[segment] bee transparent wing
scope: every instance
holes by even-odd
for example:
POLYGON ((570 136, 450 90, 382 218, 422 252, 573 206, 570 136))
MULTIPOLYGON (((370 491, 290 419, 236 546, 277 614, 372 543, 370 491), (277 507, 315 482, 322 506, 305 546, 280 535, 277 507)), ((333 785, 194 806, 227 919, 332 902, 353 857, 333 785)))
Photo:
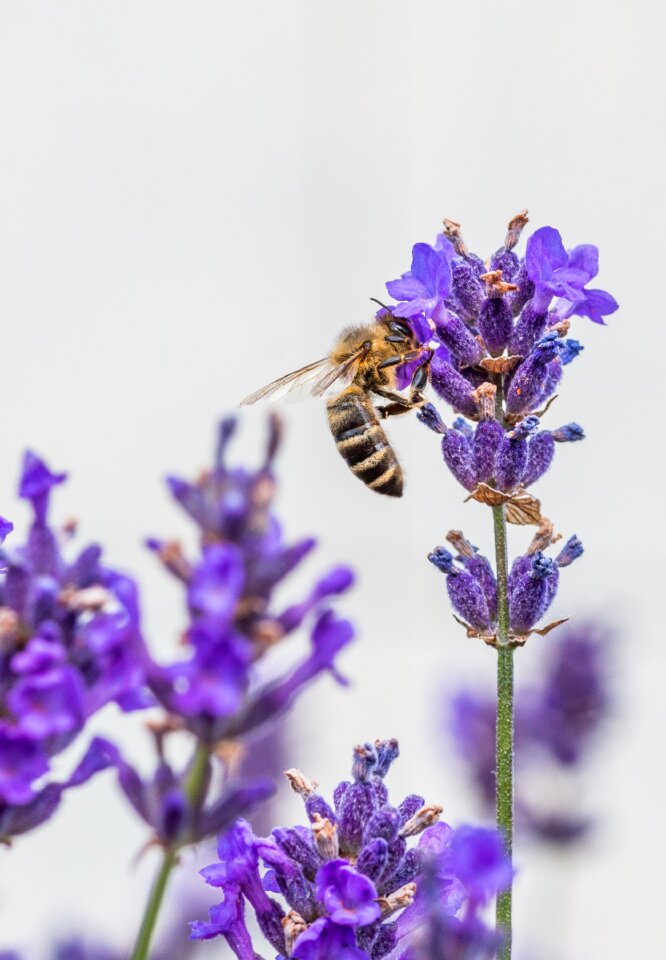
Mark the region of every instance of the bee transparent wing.
POLYGON ((366 353, 366 349, 359 349, 347 359, 337 366, 332 364, 328 370, 323 372, 313 386, 311 391, 314 396, 322 397, 331 392, 331 388, 335 385, 338 390, 351 382, 355 373, 360 357, 366 353))
POLYGON ((306 395, 324 396, 331 387, 340 380, 351 381, 361 350, 340 364, 333 364, 328 357, 286 375, 270 383, 241 401, 241 405, 250 405, 262 400, 289 400, 300 399, 306 395))
POLYGON ((281 400, 287 398, 293 399, 309 393, 308 386, 329 371, 332 365, 327 357, 323 359, 292 372, 272 382, 261 388, 241 401, 241 405, 250 405, 262 400, 281 400))

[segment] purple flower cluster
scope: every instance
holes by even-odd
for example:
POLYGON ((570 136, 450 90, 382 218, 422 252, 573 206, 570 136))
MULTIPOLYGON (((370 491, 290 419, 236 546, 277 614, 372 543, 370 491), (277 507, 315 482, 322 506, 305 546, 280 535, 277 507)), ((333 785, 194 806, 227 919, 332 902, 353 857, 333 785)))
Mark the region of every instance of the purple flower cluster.
POLYGON ((349 960, 416 959, 422 956, 420 942, 424 930, 446 918, 452 937, 463 933, 477 945, 490 936, 478 917, 478 910, 510 881, 511 869, 496 831, 463 827, 456 831, 437 821, 442 808, 426 805, 420 796, 410 795, 396 807, 390 804, 384 778, 398 752, 397 741, 380 741, 355 748, 351 781, 343 781, 335 788, 333 806, 316 792, 316 786, 295 769, 287 773, 295 790, 304 798, 309 827, 276 828, 268 838, 255 837, 248 823, 241 821, 219 839, 219 862, 201 871, 208 883, 222 890, 222 902, 211 909, 209 921, 192 923, 192 939, 224 937, 239 960, 253 960, 257 956, 245 920, 245 902, 251 906, 263 935, 278 953, 278 960, 349 960), (421 892, 421 880, 426 874, 434 879, 421 892), (420 834, 418 845, 409 847, 408 840, 420 834), (429 889, 436 882, 436 897, 429 889), (267 894, 279 894, 283 902, 267 894))
POLYGON ((456 553, 438 545, 428 559, 446 575, 449 597, 470 636, 480 636, 490 644, 521 645, 532 631, 546 632, 554 626, 536 627, 556 596, 560 570, 582 554, 582 544, 574 535, 553 559, 544 552, 559 538, 529 488, 544 475, 553 461, 556 445, 584 439, 583 429, 575 422, 553 429, 542 429, 541 419, 550 404, 565 367, 583 350, 579 341, 567 337, 571 315, 583 315, 599 323, 619 306, 608 292, 587 287, 598 271, 598 248, 585 244, 566 251, 559 233, 553 227, 542 227, 529 236, 523 258, 514 251, 527 220, 525 211, 511 221, 503 246, 486 263, 466 248, 458 225, 449 220, 434 246, 421 243, 414 246, 411 271, 386 285, 389 292, 399 302, 391 311, 411 323, 415 336, 433 350, 429 379, 436 391, 459 415, 449 427, 432 404, 422 406, 417 417, 440 437, 444 463, 472 499, 501 510, 500 523, 533 524, 539 528, 526 554, 515 559, 508 574, 509 637, 499 638, 500 617, 496 576, 489 562, 456 531, 448 535, 456 553))
POLYGON ((586 286, 598 273, 598 249, 584 244, 567 251, 557 230, 549 226, 538 229, 528 239, 524 258, 513 252, 528 217, 522 213, 511 222, 505 242, 488 263, 466 249, 457 224, 445 220, 446 234, 439 234, 434 247, 421 242, 413 247, 411 271, 386 285, 390 295, 400 302, 390 310, 409 321, 419 339, 429 342, 434 351, 431 363, 431 382, 436 392, 461 415, 478 423, 475 429, 464 420, 447 429, 432 407, 423 411, 420 418, 443 435, 442 446, 445 462, 462 485, 473 491, 481 482, 508 493, 531 485, 547 470, 553 457, 554 443, 582 439, 582 429, 573 423, 554 431, 540 431, 536 411, 551 399, 564 369, 583 349, 579 341, 567 337, 570 316, 583 315, 599 323, 619 306, 609 293, 586 286), (495 409, 498 377, 502 388, 502 411, 495 409))
POLYGON ((531 414, 524 418, 509 430, 505 430, 494 415, 494 393, 493 389, 485 391, 485 398, 490 398, 490 403, 484 401, 484 391, 480 391, 481 399, 479 421, 475 427, 463 417, 458 417, 451 427, 447 427, 433 406, 427 403, 419 412, 419 419, 435 432, 442 435, 441 448, 444 462, 457 481, 469 491, 475 491, 480 484, 486 484, 506 494, 529 487, 544 475, 553 461, 556 443, 568 443, 584 439, 583 429, 576 423, 570 423, 553 430, 541 430, 539 418, 531 414))
MULTIPOLYGON (((462 620, 470 635, 477 635, 494 642, 498 624, 498 592, 495 574, 489 560, 478 552, 464 537, 460 531, 451 531, 446 537, 457 552, 455 556, 443 546, 436 547, 429 555, 430 562, 446 575, 448 594, 454 609, 462 620)), ((577 537, 572 536, 554 559, 546 556, 542 550, 553 541, 551 532, 544 536, 542 527, 534 538, 527 552, 514 560, 508 575, 507 592, 511 642, 520 643, 533 631, 538 632, 536 626, 554 600, 558 586, 560 569, 569 565, 583 553, 583 547, 577 537)))
MULTIPOLYGON (((94 740, 74 773, 65 782, 42 783, 50 768, 50 759, 70 745, 82 731, 89 717, 112 700, 127 710, 144 705, 141 690, 143 671, 137 648, 139 617, 136 586, 130 578, 102 563, 100 546, 89 545, 67 560, 63 548, 74 532, 73 524, 57 531, 49 521, 49 502, 53 488, 65 481, 67 475, 53 473, 37 455, 25 454, 18 495, 32 505, 33 519, 24 545, 12 541, 0 553, 0 699, 0 840, 5 841, 40 824, 55 811, 64 790, 82 783, 112 760, 103 741, 94 740)), ((3 540, 10 526, 3 520, 0 524, 3 540)))
POLYGON ((141 645, 142 665, 148 687, 168 716, 155 730, 159 764, 151 779, 143 779, 110 745, 122 789, 139 815, 151 826, 158 840, 169 848, 215 834, 274 791, 273 783, 264 776, 248 780, 226 780, 221 793, 207 805, 191 802, 188 785, 195 776, 209 793, 214 765, 211 758, 217 744, 234 742, 285 712, 303 688, 324 671, 343 682, 335 667, 336 656, 354 637, 351 622, 336 615, 331 602, 350 587, 354 577, 348 567, 336 567, 316 581, 304 600, 284 608, 274 608, 274 591, 316 546, 313 538, 288 543, 272 507, 277 485, 271 467, 281 439, 278 420, 271 420, 265 461, 254 471, 226 464, 227 446, 236 426, 234 418, 221 422, 214 466, 193 483, 174 477, 168 479, 169 491, 197 526, 201 553, 190 560, 179 543, 153 539, 148 544, 184 590, 189 620, 183 635, 183 656, 165 665, 154 661, 145 645, 141 645), (304 658, 276 679, 261 679, 257 664, 267 652, 291 636, 304 624, 309 626, 310 650, 304 658), (178 730, 190 731, 208 756, 203 775, 194 762, 182 770, 173 770, 164 751, 165 735, 178 730))
MULTIPOLYGON (((608 676, 609 634, 601 625, 592 621, 562 628, 555 645, 548 648, 539 680, 529 686, 517 690, 515 696, 515 734, 517 782, 516 810, 520 825, 543 839, 561 842, 575 839, 591 825, 589 819, 581 814, 576 789, 586 760, 608 718, 611 705, 608 676), (540 781, 548 784, 547 795, 530 793, 530 770, 538 772, 540 781), (571 804, 572 792, 577 803, 571 804)), ((477 690, 462 690, 450 701, 448 723, 457 751, 465 763, 476 787, 488 810, 495 804, 495 725, 496 709, 494 697, 477 690)))

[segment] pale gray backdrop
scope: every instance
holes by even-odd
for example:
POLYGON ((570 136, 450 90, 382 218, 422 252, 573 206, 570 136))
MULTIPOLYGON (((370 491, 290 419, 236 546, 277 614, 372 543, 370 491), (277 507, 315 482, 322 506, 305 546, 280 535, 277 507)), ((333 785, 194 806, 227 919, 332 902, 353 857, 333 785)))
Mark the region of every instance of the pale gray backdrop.
MULTIPOLYGON (((160 485, 166 471, 194 472, 208 460, 215 419, 260 384, 322 355, 343 323, 369 316, 368 296, 382 296, 384 282, 408 268, 412 242, 433 239, 443 215, 462 220, 470 246, 485 255, 498 246, 508 217, 528 205, 533 225, 555 224, 568 245, 593 241, 601 246, 601 278, 623 305, 606 330, 576 319, 585 354, 570 369, 549 423, 579 420, 589 433, 584 444, 559 449, 556 467, 540 487, 549 517, 587 543, 586 557, 563 576, 556 614, 604 611, 621 630, 615 679, 622 696, 609 747, 598 760, 588 802, 603 815, 604 827, 581 857, 565 862, 520 848, 516 936, 519 958, 663 957, 664 833, 663 443, 663 229, 664 113, 663 32, 647 0, 476 3, 379 1, 89 2, 0 3, 0 307, 2 318, 2 443, 0 511, 24 526, 28 511, 14 499, 19 457, 28 444, 72 476, 55 501, 57 517, 80 517, 82 536, 104 542, 110 559, 142 577, 147 630, 159 650, 167 655, 183 622, 177 594, 141 546, 144 534, 187 531, 160 485)), ((451 620, 443 582, 424 557, 449 527, 461 527, 489 550, 489 515, 480 507, 462 504, 461 491, 441 467, 435 440, 409 418, 390 425, 409 480, 401 503, 367 494, 338 460, 319 403, 287 409, 288 439, 281 463, 281 508, 294 535, 316 531, 324 545, 312 571, 333 560, 350 560, 360 571, 360 585, 348 604, 362 635, 343 663, 355 686, 344 692, 325 679, 303 699, 293 721, 293 760, 328 787, 346 773, 350 746, 359 739, 397 735, 404 749, 391 786, 439 799, 454 824, 476 814, 458 769, 446 753, 436 718, 436 693, 462 675, 493 677, 493 652, 465 640, 451 620)), ((54 822, 0 855, 0 947, 31 947, 37 957, 54 931, 85 929, 124 944, 136 925, 155 854, 131 864, 146 835, 105 776, 70 798, 54 822)), ((96 726, 123 739, 137 761, 146 750, 132 723, 109 711, 96 726)), ((250 410, 235 450, 253 457, 260 439, 262 413, 250 410)), ((540 639, 517 656, 520 675, 529 674, 540 639)), ((286 818, 296 818, 299 806, 283 791, 286 818)))

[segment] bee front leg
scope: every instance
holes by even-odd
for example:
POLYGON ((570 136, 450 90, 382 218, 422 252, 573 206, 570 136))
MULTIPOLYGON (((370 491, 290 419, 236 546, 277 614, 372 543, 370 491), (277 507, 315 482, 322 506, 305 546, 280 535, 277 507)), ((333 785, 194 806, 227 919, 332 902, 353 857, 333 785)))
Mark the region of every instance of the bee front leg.
POLYGON ((425 401, 422 391, 426 386, 428 382, 430 362, 432 357, 432 351, 428 350, 424 362, 417 367, 413 375, 410 387, 410 402, 414 405, 422 405, 425 401))
POLYGON ((413 405, 407 402, 403 403, 394 402, 380 407, 375 408, 377 412, 379 419, 385 419, 391 416, 394 416, 406 413, 413 409, 413 405))

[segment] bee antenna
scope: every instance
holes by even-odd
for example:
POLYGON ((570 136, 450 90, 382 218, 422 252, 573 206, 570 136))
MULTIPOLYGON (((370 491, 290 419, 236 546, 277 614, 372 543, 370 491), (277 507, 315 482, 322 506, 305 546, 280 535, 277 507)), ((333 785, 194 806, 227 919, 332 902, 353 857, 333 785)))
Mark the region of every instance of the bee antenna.
POLYGON ((383 303, 375 297, 371 297, 370 299, 371 301, 376 303, 381 307, 391 313, 391 309, 387 305, 383 303))

